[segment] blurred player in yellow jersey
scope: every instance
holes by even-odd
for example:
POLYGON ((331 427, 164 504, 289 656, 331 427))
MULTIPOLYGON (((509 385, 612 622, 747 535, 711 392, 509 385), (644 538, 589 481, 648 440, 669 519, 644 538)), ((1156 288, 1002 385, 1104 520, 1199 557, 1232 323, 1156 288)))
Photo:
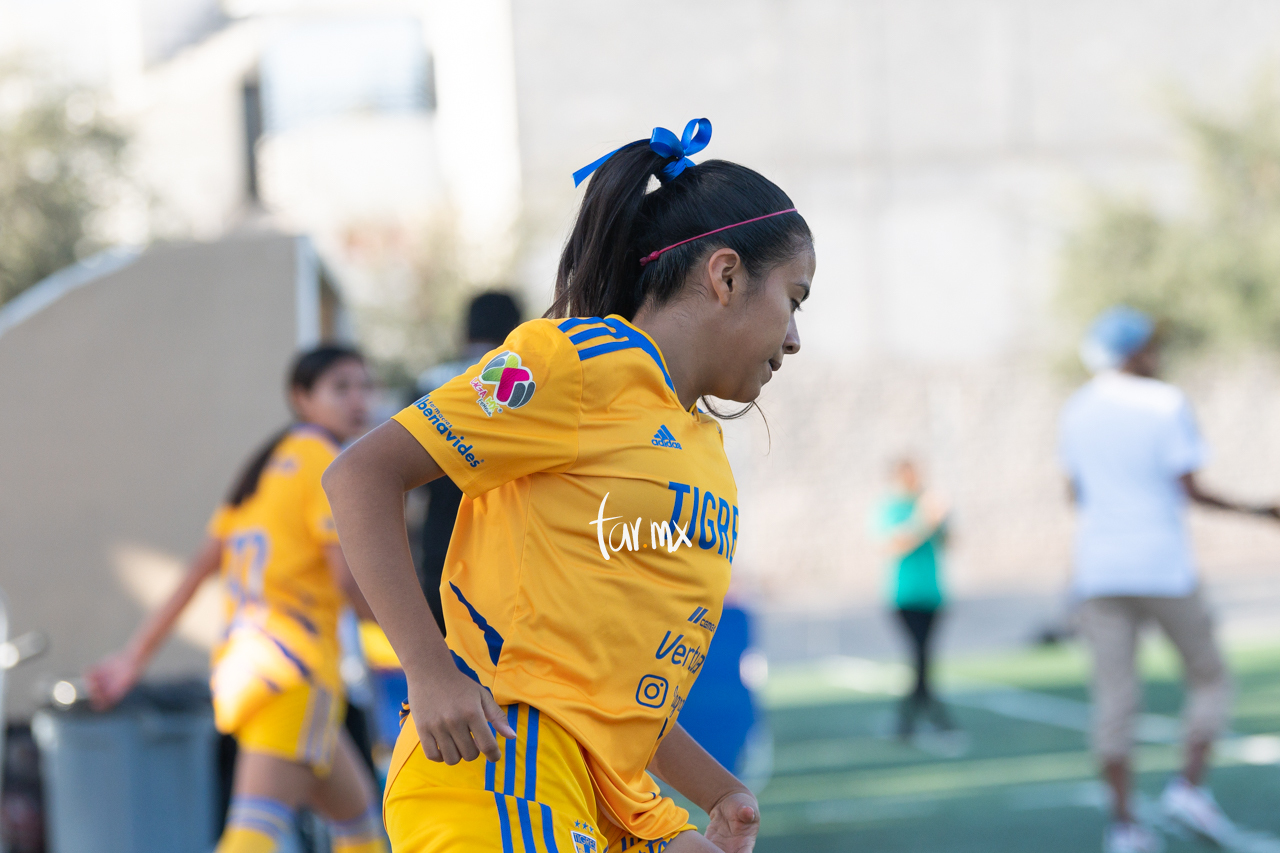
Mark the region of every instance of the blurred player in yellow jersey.
POLYGON ((703 396, 749 403, 800 344, 794 314, 809 293, 816 260, 808 227, 781 189, 757 173, 730 162, 688 160, 710 137, 710 123, 695 119, 680 138, 661 128, 583 170, 597 169, 561 259, 552 316, 519 326, 498 349, 347 449, 324 475, 345 553, 407 673, 411 714, 397 743, 383 804, 386 823, 396 853, 587 853, 720 851, 744 853, 754 846, 759 810, 753 795, 683 731, 677 719, 716 632, 743 520, 718 421, 696 405, 703 396), (464 491, 440 586, 447 632, 443 639, 419 591, 404 532, 403 493, 443 474, 464 491), (686 811, 661 794, 655 775, 705 809, 711 819, 705 836, 694 830, 686 811))
POLYGON ((340 609, 348 602, 362 617, 373 618, 344 560, 320 477, 345 443, 367 429, 369 376, 360 353, 346 347, 326 346, 299 355, 289 380, 289 401, 297 422, 272 439, 250 462, 208 527, 208 535, 180 588, 141 627, 124 650, 94 667, 87 675, 92 699, 99 709, 113 706, 131 689, 203 580, 219 571, 226 598, 226 633, 213 654, 212 686, 216 728, 235 737, 239 746, 231 807, 217 853, 271 853, 292 827, 294 810, 305 805, 330 819, 334 853, 380 853, 386 849, 373 781, 342 725, 345 709, 337 628, 340 609))

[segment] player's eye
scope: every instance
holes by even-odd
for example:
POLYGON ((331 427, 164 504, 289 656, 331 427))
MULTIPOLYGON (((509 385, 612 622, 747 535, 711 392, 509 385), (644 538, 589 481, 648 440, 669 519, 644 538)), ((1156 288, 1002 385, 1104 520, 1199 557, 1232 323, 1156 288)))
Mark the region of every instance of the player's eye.
POLYGON ((802 305, 800 300, 792 299, 792 309, 793 313, 802 311, 802 305))

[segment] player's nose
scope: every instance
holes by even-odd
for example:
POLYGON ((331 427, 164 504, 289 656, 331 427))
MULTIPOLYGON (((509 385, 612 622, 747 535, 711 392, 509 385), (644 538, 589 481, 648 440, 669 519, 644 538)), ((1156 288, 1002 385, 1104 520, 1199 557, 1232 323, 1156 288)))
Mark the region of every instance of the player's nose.
POLYGON ((801 345, 798 329, 794 315, 793 315, 790 320, 786 337, 784 340, 782 349, 784 354, 789 355, 793 355, 799 352, 801 345))

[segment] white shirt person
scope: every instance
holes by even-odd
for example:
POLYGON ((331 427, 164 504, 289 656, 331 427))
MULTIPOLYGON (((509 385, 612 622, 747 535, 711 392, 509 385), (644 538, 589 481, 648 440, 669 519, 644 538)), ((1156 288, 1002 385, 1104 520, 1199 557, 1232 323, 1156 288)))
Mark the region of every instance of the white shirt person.
POLYGON ((1276 507, 1249 507, 1205 493, 1195 478, 1208 453, 1186 395, 1178 388, 1155 378, 1160 362, 1155 323, 1141 312, 1119 305, 1096 319, 1081 349, 1082 358, 1096 375, 1065 404, 1060 423, 1059 455, 1078 507, 1071 586, 1081 605, 1081 627, 1093 657, 1094 749, 1113 796, 1114 819, 1104 839, 1105 853, 1156 853, 1164 847, 1157 833, 1137 823, 1129 807, 1130 763, 1134 722, 1141 696, 1135 658, 1140 629, 1148 621, 1156 622, 1180 653, 1187 683, 1186 760, 1182 773, 1168 784, 1160 802, 1170 818, 1225 845, 1236 831, 1202 782, 1212 743, 1230 712, 1230 681, 1214 635, 1213 620, 1203 599, 1185 517, 1188 502, 1231 511, 1276 517, 1276 507))

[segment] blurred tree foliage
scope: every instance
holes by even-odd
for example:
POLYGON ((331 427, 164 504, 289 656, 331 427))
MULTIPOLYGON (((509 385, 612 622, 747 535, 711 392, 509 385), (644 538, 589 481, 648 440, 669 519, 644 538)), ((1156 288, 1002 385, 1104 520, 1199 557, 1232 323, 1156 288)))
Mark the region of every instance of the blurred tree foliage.
POLYGON ((125 135, 102 116, 91 93, 43 89, 26 75, 11 70, 0 72, 0 303, 6 302, 43 278, 100 248, 94 237, 94 220, 110 199, 121 178, 125 135))
POLYGON ((453 215, 443 213, 425 223, 358 222, 349 224, 342 235, 340 258, 333 260, 342 277, 364 298, 352 304, 359 336, 386 386, 411 389, 420 370, 455 357, 461 343, 459 325, 471 284, 465 279, 459 261, 460 246, 453 215))
POLYGON ((1124 302, 1161 319, 1168 344, 1176 350, 1234 349, 1259 345, 1280 350, 1280 100, 1271 88, 1261 88, 1242 119, 1225 120, 1186 110, 1181 117, 1194 154, 1201 196, 1196 214, 1183 217, 1163 216, 1148 204, 1113 198, 1101 199, 1088 222, 1067 241, 1061 298, 1068 312, 1082 324, 1110 305, 1124 302))

